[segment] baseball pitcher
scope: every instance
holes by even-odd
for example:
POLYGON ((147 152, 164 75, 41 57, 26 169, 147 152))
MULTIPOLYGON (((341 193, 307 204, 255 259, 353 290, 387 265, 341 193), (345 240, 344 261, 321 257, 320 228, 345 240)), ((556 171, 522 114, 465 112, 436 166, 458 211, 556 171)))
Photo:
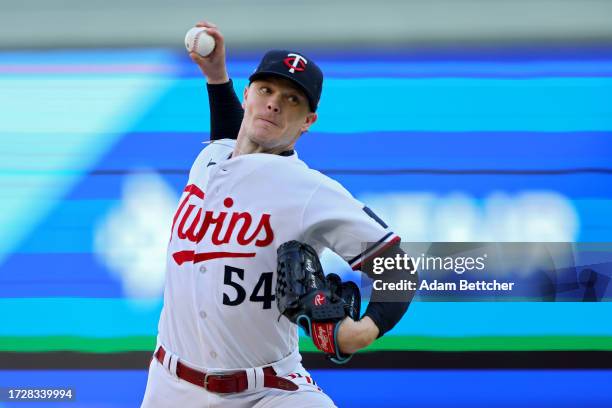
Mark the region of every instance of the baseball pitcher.
MULTIPOLYGON (((361 316, 359 287, 322 270, 318 257, 326 247, 343 257, 352 268, 369 274, 366 261, 374 257, 402 254, 398 244, 400 238, 378 217, 338 183, 305 164, 294 149, 297 140, 315 124, 323 85, 323 73, 314 61, 302 53, 294 50, 276 50, 266 53, 249 80, 240 104, 226 70, 224 39, 220 31, 211 23, 202 22, 197 25, 206 28, 217 44, 208 57, 189 54, 207 78, 211 113, 211 141, 196 158, 173 219, 167 254, 164 304, 159 323, 157 344, 150 366, 143 407, 332 407, 336 406, 303 367, 298 347, 298 326, 311 337, 315 345, 335 363, 344 363, 358 350, 367 346, 393 328, 407 310, 413 294, 407 293, 401 301, 385 302, 373 298, 361 316), (363 242, 371 243, 364 252, 363 242)), ((406 271, 397 271, 395 278, 415 280, 417 276, 406 271)))

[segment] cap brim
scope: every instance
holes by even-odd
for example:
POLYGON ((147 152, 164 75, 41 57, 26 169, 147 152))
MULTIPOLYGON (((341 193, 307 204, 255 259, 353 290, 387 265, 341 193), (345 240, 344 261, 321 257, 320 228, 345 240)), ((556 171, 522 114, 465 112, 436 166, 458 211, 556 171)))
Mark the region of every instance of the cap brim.
POLYGON ((314 112, 316 111, 316 106, 314 106, 314 97, 308 91, 304 85, 303 85, 292 76, 274 71, 259 71, 249 76, 249 83, 266 76, 274 76, 286 79, 297 85, 307 97, 311 111, 314 112))

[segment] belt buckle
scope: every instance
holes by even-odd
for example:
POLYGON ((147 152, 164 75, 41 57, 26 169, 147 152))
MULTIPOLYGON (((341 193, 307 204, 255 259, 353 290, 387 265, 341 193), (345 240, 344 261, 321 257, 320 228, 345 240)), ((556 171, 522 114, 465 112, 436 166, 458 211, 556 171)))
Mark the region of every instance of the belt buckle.
POLYGON ((209 384, 208 379, 210 376, 221 377, 230 377, 236 372, 216 372, 212 371, 214 372, 206 372, 204 378, 204 389, 209 392, 216 394, 230 394, 234 392, 218 392, 210 390, 208 387, 209 384))
POLYGON ((210 392, 208 389, 208 377, 213 374, 209 372, 206 372, 204 378, 203 386, 205 390, 209 391, 210 392))

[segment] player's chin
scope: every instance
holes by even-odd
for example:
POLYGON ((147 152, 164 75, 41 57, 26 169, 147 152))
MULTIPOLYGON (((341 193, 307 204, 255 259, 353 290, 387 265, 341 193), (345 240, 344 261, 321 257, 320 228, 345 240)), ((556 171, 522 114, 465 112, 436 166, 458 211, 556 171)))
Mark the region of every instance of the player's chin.
POLYGON ((282 144, 282 135, 273 132, 266 129, 256 129, 250 136, 251 141, 267 150, 270 150, 275 148, 282 144))

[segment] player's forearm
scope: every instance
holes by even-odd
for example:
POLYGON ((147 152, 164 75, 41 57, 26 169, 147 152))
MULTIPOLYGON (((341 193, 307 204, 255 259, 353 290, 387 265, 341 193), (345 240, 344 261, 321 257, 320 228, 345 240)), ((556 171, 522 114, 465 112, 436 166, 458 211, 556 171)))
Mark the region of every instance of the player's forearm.
POLYGON ((367 315, 357 322, 347 317, 338 330, 338 344, 342 352, 346 354, 352 354, 370 345, 378 336, 379 330, 375 323, 367 315))
MULTIPOLYGON (((382 336, 393 328, 402 318, 405 314, 415 294, 415 290, 395 291, 384 289, 382 290, 372 290, 369 303, 364 315, 368 317, 372 320, 379 330, 378 337, 382 336)), ((362 271, 370 276, 387 283, 396 284, 400 282, 408 281, 413 283, 414 287, 418 287, 418 275, 412 265, 403 269, 388 270, 379 275, 373 274, 372 263, 367 263, 362 271)), ((384 251, 379 256, 383 258, 389 258, 393 259, 398 256, 403 257, 405 254, 398 244, 384 251)))

